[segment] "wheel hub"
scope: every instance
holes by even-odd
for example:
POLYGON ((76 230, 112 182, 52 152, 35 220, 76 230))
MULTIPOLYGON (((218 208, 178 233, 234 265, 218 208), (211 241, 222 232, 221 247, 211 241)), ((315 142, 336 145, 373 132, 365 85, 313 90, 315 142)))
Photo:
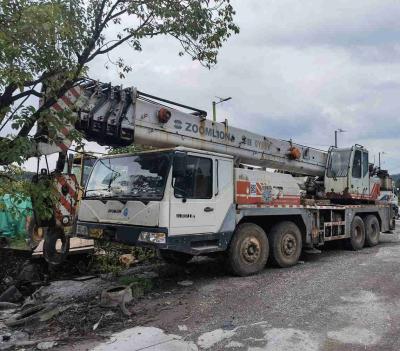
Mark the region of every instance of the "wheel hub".
POLYGON ((258 239, 254 237, 249 237, 244 240, 241 247, 242 258, 249 263, 253 263, 257 261, 259 259, 261 251, 261 245, 258 239))
POLYGON ((297 243, 296 238, 293 234, 289 233, 285 234, 282 240, 282 246, 281 244, 282 253, 286 256, 290 256, 294 255, 297 249, 297 243))

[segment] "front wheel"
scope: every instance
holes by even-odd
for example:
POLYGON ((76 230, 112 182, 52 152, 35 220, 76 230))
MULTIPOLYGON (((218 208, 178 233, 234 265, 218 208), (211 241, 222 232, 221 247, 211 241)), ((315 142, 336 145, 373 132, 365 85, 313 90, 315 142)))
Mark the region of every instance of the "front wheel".
POLYGON ((238 226, 235 232, 228 251, 227 263, 232 273, 239 276, 248 276, 260 272, 265 266, 268 259, 269 247, 267 236, 263 229, 259 226, 253 223, 243 223, 238 226))
POLYGON ((298 261, 301 253, 302 247, 302 238, 300 230, 296 224, 292 222, 288 221, 283 221, 273 226, 270 233, 271 247, 271 252, 273 261, 278 267, 284 268, 289 267, 295 265, 298 261))

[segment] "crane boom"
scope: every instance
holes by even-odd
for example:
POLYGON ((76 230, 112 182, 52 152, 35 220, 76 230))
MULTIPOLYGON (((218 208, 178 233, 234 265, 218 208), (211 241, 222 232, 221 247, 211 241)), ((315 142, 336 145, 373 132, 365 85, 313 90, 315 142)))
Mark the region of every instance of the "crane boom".
MULTIPOLYGON (((229 126, 228 121, 222 122, 214 122, 206 118, 206 112, 142 93, 134 88, 128 88, 114 87, 108 84, 90 83, 73 88, 51 108, 56 111, 70 109, 77 115, 77 122, 75 128, 83 132, 86 138, 102 145, 115 146, 129 145, 133 143, 159 147, 167 147, 184 146, 201 150, 222 153, 234 156, 237 163, 277 169, 303 175, 322 176, 325 170, 327 157, 327 152, 287 141, 269 137, 242 129, 229 126), (186 112, 170 107, 172 104, 192 111, 186 112)), ((67 126, 58 136, 58 140, 55 144, 39 143, 38 154, 48 154, 63 150, 69 146, 67 135, 72 126, 67 126)), ((257 129, 265 129, 257 125, 257 129)))

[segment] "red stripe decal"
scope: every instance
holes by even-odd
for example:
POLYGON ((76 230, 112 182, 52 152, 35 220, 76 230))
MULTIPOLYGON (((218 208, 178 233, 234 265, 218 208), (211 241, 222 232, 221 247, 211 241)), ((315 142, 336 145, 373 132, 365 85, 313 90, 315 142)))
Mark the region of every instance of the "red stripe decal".
POLYGON ((69 90, 74 97, 78 98, 80 95, 80 94, 74 87, 69 90))
POLYGON ((67 96, 63 95, 62 97, 61 95, 61 98, 65 104, 69 107, 73 106, 73 104, 69 99, 67 96))
POLYGON ((57 102, 53 104, 52 107, 54 109, 58 112, 62 111, 63 109, 57 102))

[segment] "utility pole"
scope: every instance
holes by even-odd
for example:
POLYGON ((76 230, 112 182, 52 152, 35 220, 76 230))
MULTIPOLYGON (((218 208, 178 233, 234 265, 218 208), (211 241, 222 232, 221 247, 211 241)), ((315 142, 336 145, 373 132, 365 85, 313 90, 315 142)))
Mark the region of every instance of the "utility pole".
POLYGON ((378 165, 380 170, 381 168, 381 153, 382 155, 386 153, 385 152, 378 152, 378 165))
POLYGON ((217 102, 213 101, 212 104, 213 120, 213 122, 216 122, 216 105, 229 100, 233 98, 232 97, 224 98, 216 97, 220 100, 217 102))

